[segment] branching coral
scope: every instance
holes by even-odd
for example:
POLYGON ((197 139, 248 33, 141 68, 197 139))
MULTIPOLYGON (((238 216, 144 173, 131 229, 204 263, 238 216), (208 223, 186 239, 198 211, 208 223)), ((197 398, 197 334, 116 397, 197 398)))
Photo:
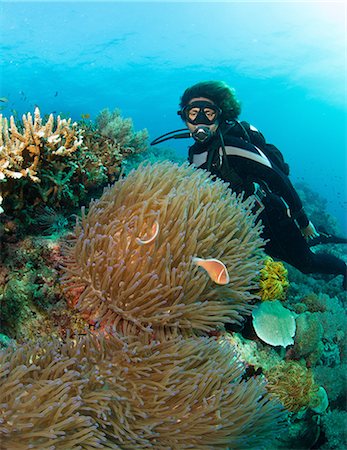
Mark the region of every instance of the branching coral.
POLYGON ((21 129, 17 127, 13 116, 10 117, 10 125, 8 125, 8 120, 0 115, 0 185, 1 189, 0 194, 0 206, 4 197, 13 194, 16 190, 16 196, 21 197, 24 195, 23 186, 12 181, 24 178, 28 178, 34 183, 40 183, 40 170, 42 165, 45 161, 49 162, 54 159, 61 157, 66 157, 75 152, 82 144, 82 130, 78 128, 77 123, 71 123, 71 119, 67 120, 61 119, 59 115, 55 121, 52 113, 44 124, 38 108, 35 108, 34 117, 29 113, 23 116, 23 123, 21 129))
POLYGON ((0 445, 2 449, 20 450, 29 448, 52 449, 69 450, 73 448, 89 449, 98 448, 129 449, 197 449, 260 448, 264 443, 269 444, 281 427, 281 409, 278 403, 270 400, 260 380, 240 381, 243 369, 227 342, 204 337, 180 338, 159 342, 109 335, 105 337, 88 335, 63 342, 57 340, 40 342, 35 345, 27 344, 17 349, 10 348, 0 354, 0 394, 1 402, 0 445))
POLYGON ((189 329, 208 331, 229 322, 238 322, 242 315, 250 312, 253 295, 250 291, 256 286, 255 278, 263 255, 261 249, 262 243, 249 200, 244 203, 220 181, 212 181, 207 172, 185 165, 164 163, 142 167, 106 190, 100 199, 91 203, 88 215, 83 214, 82 221, 76 228, 76 239, 67 255, 65 283, 67 290, 71 287, 84 289, 76 307, 93 321, 119 329, 134 327, 132 334, 136 334, 135 329, 149 332, 164 333, 172 328, 189 329), (206 259, 214 258, 222 261, 229 272, 230 280, 226 285, 215 284, 204 271, 195 264, 194 257, 206 259), (157 228, 155 238, 151 239, 153 227, 157 228))
POLYGON ((270 300, 280 300, 285 298, 287 287, 288 289, 289 283, 287 277, 287 271, 282 262, 278 261, 279 262, 274 261, 270 256, 265 259, 264 267, 260 271, 260 279, 259 283, 260 287, 259 295, 261 296, 261 301, 270 300))
POLYGON ((273 367, 266 373, 266 376, 268 381, 267 388, 269 392, 279 399, 286 409, 293 412, 298 412, 300 409, 309 407, 312 402, 316 402, 317 393, 319 388, 315 383, 312 371, 299 363, 292 361, 288 361, 273 367))

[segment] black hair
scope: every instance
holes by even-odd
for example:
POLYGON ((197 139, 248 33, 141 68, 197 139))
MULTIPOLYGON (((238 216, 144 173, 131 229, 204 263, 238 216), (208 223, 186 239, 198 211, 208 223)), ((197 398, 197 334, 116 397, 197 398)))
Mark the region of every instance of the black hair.
POLYGON ((180 100, 180 107, 183 108, 188 104, 191 99, 201 97, 207 98, 213 101, 215 105, 219 107, 222 111, 221 120, 226 121, 236 119, 239 115, 241 111, 241 105, 235 94, 235 90, 222 81, 203 81, 192 86, 186 89, 180 100))

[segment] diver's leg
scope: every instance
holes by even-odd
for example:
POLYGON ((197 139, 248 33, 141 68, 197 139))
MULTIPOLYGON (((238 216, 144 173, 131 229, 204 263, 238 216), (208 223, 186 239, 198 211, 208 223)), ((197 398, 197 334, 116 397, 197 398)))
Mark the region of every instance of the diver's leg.
POLYGON ((285 212, 280 207, 273 211, 271 208, 262 212, 261 217, 264 226, 263 237, 269 240, 265 247, 266 253, 273 257, 283 260, 296 268, 306 274, 313 273, 317 273, 337 275, 343 275, 344 279, 343 284, 344 289, 346 289, 346 277, 347 267, 345 262, 333 255, 320 253, 315 254, 311 249, 293 220, 287 216, 285 212))

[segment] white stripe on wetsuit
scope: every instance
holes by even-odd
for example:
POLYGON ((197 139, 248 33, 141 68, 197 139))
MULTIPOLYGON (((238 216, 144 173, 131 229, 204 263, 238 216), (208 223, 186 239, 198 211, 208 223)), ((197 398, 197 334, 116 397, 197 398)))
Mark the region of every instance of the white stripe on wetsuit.
MULTIPOLYGON (((238 156, 249 159, 271 168, 272 167, 271 163, 264 153, 257 147, 253 146, 258 150, 259 154, 254 153, 248 150, 243 149, 238 147, 230 146, 225 146, 225 151, 227 155, 234 156, 238 156)), ((223 153, 223 152, 222 148, 219 149, 219 153, 222 157, 223 153)))
MULTIPOLYGON (((238 156, 249 159, 264 165, 271 168, 272 166, 269 160, 263 152, 257 147, 254 147, 258 150, 259 154, 254 153, 248 150, 243 149, 238 147, 230 146, 225 146, 225 150, 227 155, 234 156, 238 156)), ((204 152, 199 154, 194 154, 192 163, 197 167, 199 167, 204 164, 207 160, 208 152, 204 152)), ((223 156, 223 151, 220 147, 219 152, 220 156, 223 156)))
POLYGON ((195 167, 199 167, 204 164, 207 160, 208 151, 207 153, 207 151, 199 154, 193 154, 193 158, 192 162, 195 167))

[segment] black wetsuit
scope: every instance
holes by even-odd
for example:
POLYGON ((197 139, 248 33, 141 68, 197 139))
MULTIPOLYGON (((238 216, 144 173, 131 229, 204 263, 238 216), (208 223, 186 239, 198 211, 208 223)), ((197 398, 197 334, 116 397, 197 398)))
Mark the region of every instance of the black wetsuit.
POLYGON ((303 209, 302 203, 288 176, 271 161, 266 155, 267 146, 278 151, 273 145, 267 144, 262 134, 248 123, 248 131, 237 122, 233 125, 223 124, 220 129, 224 142, 224 149, 218 133, 207 143, 195 143, 189 150, 189 162, 200 168, 207 169, 214 175, 230 183, 230 187, 238 193, 244 192, 247 197, 257 192, 263 197, 261 201, 264 208, 259 215, 264 227, 262 236, 267 242, 265 248, 266 253, 275 258, 280 259, 295 267, 304 273, 320 273, 344 276, 344 285, 346 281, 346 263, 333 255, 313 252, 299 230, 308 226, 309 221, 303 209))

